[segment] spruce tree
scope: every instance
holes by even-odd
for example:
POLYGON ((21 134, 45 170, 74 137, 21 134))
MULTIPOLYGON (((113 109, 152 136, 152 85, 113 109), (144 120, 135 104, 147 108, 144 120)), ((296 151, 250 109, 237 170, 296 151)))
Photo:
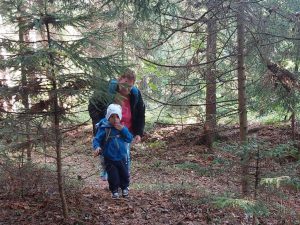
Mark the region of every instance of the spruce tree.
MULTIPOLYGON (((6 24, 14 34, 10 36, 3 34, 1 43, 1 47, 7 52, 7 58, 1 62, 1 68, 7 71, 10 84, 1 87, 1 96, 12 99, 13 108, 2 109, 1 131, 2 141, 10 144, 1 145, 1 151, 8 152, 17 149, 21 150, 15 154, 19 154, 23 163, 24 157, 22 149, 30 149, 34 146, 38 150, 44 145, 48 154, 56 157, 56 165, 58 188, 62 203, 62 210, 64 217, 68 217, 67 203, 64 191, 64 185, 62 141, 65 132, 79 125, 80 121, 77 117, 80 111, 85 109, 88 97, 96 84, 100 86, 110 77, 116 74, 121 69, 121 63, 117 49, 106 49, 105 42, 112 40, 113 30, 107 24, 114 12, 110 12, 108 7, 104 5, 94 5, 80 1, 50 1, 42 0, 24 1, 20 0, 10 1, 3 0, 0 5, 1 13, 6 24)), ((28 153, 28 159, 32 155, 28 153)))

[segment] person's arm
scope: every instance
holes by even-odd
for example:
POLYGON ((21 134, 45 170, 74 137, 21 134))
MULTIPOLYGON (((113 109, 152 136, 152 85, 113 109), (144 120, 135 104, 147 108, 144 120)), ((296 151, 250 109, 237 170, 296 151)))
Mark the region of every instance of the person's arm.
POLYGON ((129 132, 128 128, 120 123, 120 121, 118 121, 113 125, 118 131, 119 129, 119 131, 125 142, 130 143, 131 143, 133 139, 133 135, 129 132))
POLYGON ((122 126, 124 127, 120 130, 120 134, 122 135, 124 141, 128 143, 131 143, 133 139, 133 136, 130 132, 126 126, 122 126))
POLYGON ((139 142, 142 136, 143 136, 145 124, 145 105, 140 91, 138 89, 138 101, 136 105, 136 116, 135 120, 134 120, 136 124, 135 127, 136 127, 135 136, 136 141, 138 141, 139 142))
POLYGON ((92 98, 89 102, 88 108, 89 114, 93 121, 97 121, 98 122, 103 118, 105 117, 106 110, 107 106, 103 103, 100 101, 96 101, 93 99, 92 98))
POLYGON ((94 138, 93 137, 93 141, 92 143, 94 151, 94 155, 95 157, 101 154, 102 151, 101 146, 100 146, 103 140, 104 137, 105 139, 105 130, 103 129, 98 129, 98 130, 94 138))

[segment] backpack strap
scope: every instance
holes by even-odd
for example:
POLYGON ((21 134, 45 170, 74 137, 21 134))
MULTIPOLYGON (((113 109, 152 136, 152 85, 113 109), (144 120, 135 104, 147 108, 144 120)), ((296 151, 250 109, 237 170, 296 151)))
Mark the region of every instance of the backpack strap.
MULTIPOLYGON (((106 132, 105 140, 104 144, 105 143, 107 142, 109 138, 116 138, 120 136, 120 135, 111 136, 110 133, 111 135, 111 129, 113 128, 105 128, 105 134, 106 132)), ((116 140, 116 144, 119 150, 119 144, 116 140)))
POLYGON ((106 143, 110 137, 111 129, 112 128, 105 128, 105 134, 106 132, 105 141, 106 143))
POLYGON ((130 93, 134 96, 134 101, 135 99, 134 103, 134 107, 135 107, 139 100, 139 91, 137 87, 136 86, 132 86, 134 87, 132 88, 130 93))

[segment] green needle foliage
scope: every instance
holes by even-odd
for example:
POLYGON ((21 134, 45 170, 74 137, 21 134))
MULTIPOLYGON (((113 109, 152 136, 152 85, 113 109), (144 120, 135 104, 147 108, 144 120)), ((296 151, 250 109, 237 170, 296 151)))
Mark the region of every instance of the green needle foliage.
POLYGON ((218 207, 223 208, 233 208, 242 210, 247 214, 253 216, 265 216, 269 215, 269 212, 266 206, 261 203, 261 202, 253 200, 240 199, 227 197, 217 197, 213 203, 218 207))
POLYGON ((93 90, 96 84, 100 86, 106 80, 116 75, 123 67, 117 49, 106 50, 105 42, 113 44, 113 26, 104 25, 111 19, 106 17, 109 10, 104 5, 96 7, 91 4, 80 1, 19 1, 1 1, 1 14, 4 20, 4 25, 15 31, 9 38, 6 34, 1 35, 1 47, 7 51, 7 57, 1 63, 1 68, 9 72, 6 80, 0 88, 0 94, 14 105, 11 107, 7 107, 2 110, 1 133, 11 132, 10 142, 14 143, 16 139, 19 142, 28 141, 28 135, 32 136, 31 144, 38 144, 46 133, 41 131, 49 129, 50 122, 53 115, 57 113, 60 119, 62 129, 67 130, 78 123, 75 115, 83 109, 88 97, 93 90), (54 101, 57 101, 58 108, 54 109, 54 101), (15 128, 15 124, 19 124, 17 132, 15 128), (100 26, 94 21, 98 21, 103 24, 100 26), (104 7, 101 12, 98 7, 104 7), (7 85, 10 81, 13 85, 7 85))
POLYGON ((63 152, 64 134, 68 131, 77 128, 84 121, 80 121, 80 113, 87 110, 87 102, 91 94, 96 90, 98 97, 105 100, 109 96, 102 94, 107 90, 106 86, 109 79, 117 76, 125 67, 124 52, 121 47, 120 41, 119 10, 124 9, 126 3, 134 16, 146 16, 151 7, 157 7, 158 2, 153 6, 147 1, 93 1, 71 0, 14 0, 10 1, 4 0, 0 2, 0 14, 4 20, 2 26, 6 32, 1 33, 0 46, 6 54, 4 59, 0 61, 0 69, 5 70, 5 76, 0 85, 1 105, 0 129, 1 155, 15 155, 21 169, 26 159, 31 160, 32 151, 36 149, 35 153, 44 152, 45 156, 56 158, 58 187, 61 198, 64 218, 68 217, 68 211, 63 189, 63 180, 62 159, 68 152, 63 152))
POLYGON ((300 189, 300 180, 297 178, 292 178, 289 176, 279 176, 281 177, 267 178, 262 178, 260 182, 260 184, 268 187, 277 187, 275 188, 287 187, 292 188, 299 191, 300 189))

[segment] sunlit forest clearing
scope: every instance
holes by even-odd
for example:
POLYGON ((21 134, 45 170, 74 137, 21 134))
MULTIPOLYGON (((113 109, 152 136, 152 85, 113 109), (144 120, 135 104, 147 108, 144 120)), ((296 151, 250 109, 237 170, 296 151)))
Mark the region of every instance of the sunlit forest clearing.
POLYGON ((227 0, 186 1, 160 0, 151 1, 69 0, 0 0, 0 224, 175 224, 179 225, 204 224, 300 224, 300 135, 299 102, 300 25, 300 1, 259 0, 255 1, 227 0), (135 85, 141 92, 146 108, 146 124, 142 141, 131 146, 132 168, 130 174, 131 180, 128 198, 112 199, 106 182, 99 179, 99 160, 93 156, 92 144, 93 132, 88 110, 89 100, 92 96, 107 102, 111 99, 107 92, 109 80, 117 78, 128 67, 137 73, 135 85))

